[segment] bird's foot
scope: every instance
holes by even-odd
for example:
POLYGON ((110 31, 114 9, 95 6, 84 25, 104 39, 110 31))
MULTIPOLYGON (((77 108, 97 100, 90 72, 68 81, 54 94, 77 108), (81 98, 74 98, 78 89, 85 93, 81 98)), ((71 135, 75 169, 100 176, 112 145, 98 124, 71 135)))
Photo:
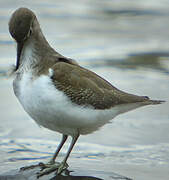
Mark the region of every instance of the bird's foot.
POLYGON ((33 165, 22 167, 21 166, 20 171, 22 171, 29 170, 34 168, 39 167, 39 164, 35 164, 37 165, 33 165))
POLYGON ((59 163, 57 162, 53 163, 50 162, 46 164, 42 163, 39 163, 40 168, 41 166, 41 171, 37 173, 37 178, 42 177, 40 176, 46 175, 55 171, 56 171, 57 174, 61 174, 63 171, 67 170, 68 166, 68 164, 63 162, 59 163))
POLYGON ((60 163, 58 162, 52 161, 50 161, 47 163, 40 162, 38 165, 41 169, 42 170, 48 168, 49 168, 54 165, 59 166, 60 163))
POLYGON ((67 163, 63 162, 61 162, 58 167, 57 172, 57 174, 61 174, 63 171, 67 170, 68 166, 69 167, 67 163))
POLYGON ((59 166, 60 163, 52 161, 50 161, 47 163, 46 164, 41 162, 35 165, 25 166, 26 167, 21 167, 20 170, 21 171, 29 170, 34 168, 39 167, 42 169, 48 168, 49 167, 53 164, 58 164, 59 166))
POLYGON ((46 163, 41 162, 35 165, 33 165, 22 167, 21 166, 20 171, 30 170, 35 168, 38 167, 41 169, 41 173, 44 172, 49 171, 49 173, 55 171, 53 170, 57 169, 58 166, 59 168, 60 163, 59 162, 49 161, 50 162, 46 163), (44 170, 45 169, 47 170, 44 170))

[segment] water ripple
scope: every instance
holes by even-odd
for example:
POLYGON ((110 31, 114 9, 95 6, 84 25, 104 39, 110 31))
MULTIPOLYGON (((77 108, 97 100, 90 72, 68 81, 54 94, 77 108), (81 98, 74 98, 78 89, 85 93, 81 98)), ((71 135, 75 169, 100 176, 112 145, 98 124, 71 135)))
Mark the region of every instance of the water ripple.
MULTIPOLYGON (((166 144, 150 145, 145 146, 141 145, 137 145, 126 147, 115 147, 105 146, 97 144, 85 143, 78 143, 73 150, 72 155, 75 158, 100 159, 104 158, 105 159, 109 159, 109 161, 114 161, 117 163, 125 163, 123 162, 129 163, 140 164, 149 163, 154 164, 152 163, 167 164, 169 161, 169 156, 167 159, 167 154, 169 154, 169 144, 166 144)), ((13 162, 15 161, 30 160, 47 159, 52 156, 54 152, 56 147, 55 142, 49 141, 45 144, 43 140, 27 139, 17 139, 13 140, 7 139, 3 139, 5 140, 1 140, 0 147, 8 154, 5 161, 13 162)), ((63 157, 68 147, 67 143, 60 155, 60 157, 63 157)))

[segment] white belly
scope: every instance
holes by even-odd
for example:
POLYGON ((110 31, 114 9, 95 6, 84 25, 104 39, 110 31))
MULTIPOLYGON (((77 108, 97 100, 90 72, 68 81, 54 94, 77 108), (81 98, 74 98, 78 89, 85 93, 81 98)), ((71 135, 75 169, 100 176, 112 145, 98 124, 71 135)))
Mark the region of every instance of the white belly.
MULTIPOLYGON (((50 79, 47 75, 42 75, 33 81, 31 73, 26 73, 22 75, 21 79, 14 81, 14 90, 17 89, 17 93, 15 93, 27 113, 40 125, 49 129, 65 134, 69 135, 73 135, 77 133, 84 134, 91 133, 110 121, 112 119, 118 114, 123 112, 121 110, 126 108, 121 108, 122 106, 106 110, 97 110, 90 108, 84 108, 83 106, 79 106, 71 103, 69 99, 60 91, 58 91, 52 83, 50 79)), ((130 108, 133 109, 135 108, 130 108)))

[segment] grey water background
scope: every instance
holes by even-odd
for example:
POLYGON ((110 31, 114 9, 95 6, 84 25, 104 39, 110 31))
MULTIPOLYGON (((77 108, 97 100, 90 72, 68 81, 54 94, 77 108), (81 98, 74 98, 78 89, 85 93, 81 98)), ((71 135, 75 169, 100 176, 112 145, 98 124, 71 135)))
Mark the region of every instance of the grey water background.
MULTIPOLYGON (((17 0, 0 0, 0 173, 4 173, 21 167, 30 164, 35 164, 40 161, 46 161, 52 156, 61 137, 59 134, 37 126, 31 118, 26 114, 13 94, 12 85, 12 78, 7 78, 6 73, 10 66, 15 63, 16 57, 16 46, 8 32, 8 22, 12 12, 19 7, 27 7, 31 9, 36 13, 42 28, 43 32, 50 43, 59 53, 76 60, 83 66, 97 73, 120 89, 132 93, 140 95, 147 95, 153 99, 160 99, 168 101, 165 104, 153 106, 147 106, 119 116, 95 133, 85 136, 81 136, 74 149, 69 159, 70 169, 82 175, 92 175, 96 177, 108 178, 112 172, 118 173, 136 180, 169 180, 169 0, 136 0, 138 1, 123 0, 68 0, 57 1, 51 0, 46 1, 36 0, 17 0), (80 173, 81 168, 85 174, 80 173)), ((59 159, 63 158, 69 144, 67 143, 64 147, 59 159)))

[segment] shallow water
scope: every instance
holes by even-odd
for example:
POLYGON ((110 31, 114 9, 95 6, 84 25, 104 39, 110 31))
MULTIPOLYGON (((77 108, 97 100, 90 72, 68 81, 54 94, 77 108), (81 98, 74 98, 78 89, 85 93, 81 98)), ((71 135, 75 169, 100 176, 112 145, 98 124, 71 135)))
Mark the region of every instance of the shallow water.
MULTIPOLYGON (((138 0, 134 2, 126 0, 125 2, 120 0, 108 1, 104 0, 100 1, 96 0, 91 1, 69 0, 55 1, 49 0, 44 2, 39 0, 33 1, 16 1, 8 0, 4 1, 0 0, 0 50, 1 54, 0 59, 0 128, 0 174, 25 165, 41 161, 46 160, 51 156, 60 140, 60 135, 54 132, 38 127, 23 110, 13 93, 12 86, 12 79, 7 78, 5 74, 10 65, 15 63, 15 45, 8 32, 8 23, 11 13, 17 8, 23 6, 31 8, 37 15, 44 33, 52 46, 59 52, 68 57, 75 59, 83 66, 97 73, 109 81, 118 88, 129 92, 141 95, 147 95, 154 99, 160 99, 168 101, 165 104, 154 106, 145 107, 119 116, 100 130, 90 135, 80 137, 80 138, 73 151, 69 160, 70 167, 80 175, 79 169, 83 169, 85 173, 98 177, 102 176, 106 179, 112 172, 118 173, 137 180, 167 180, 169 176, 168 170, 169 166, 169 95, 168 91, 169 87, 169 43, 168 39, 169 35, 169 25, 168 21, 169 15, 169 1, 161 0, 138 0)), ((69 144, 66 144, 59 159, 63 158, 69 144)))

